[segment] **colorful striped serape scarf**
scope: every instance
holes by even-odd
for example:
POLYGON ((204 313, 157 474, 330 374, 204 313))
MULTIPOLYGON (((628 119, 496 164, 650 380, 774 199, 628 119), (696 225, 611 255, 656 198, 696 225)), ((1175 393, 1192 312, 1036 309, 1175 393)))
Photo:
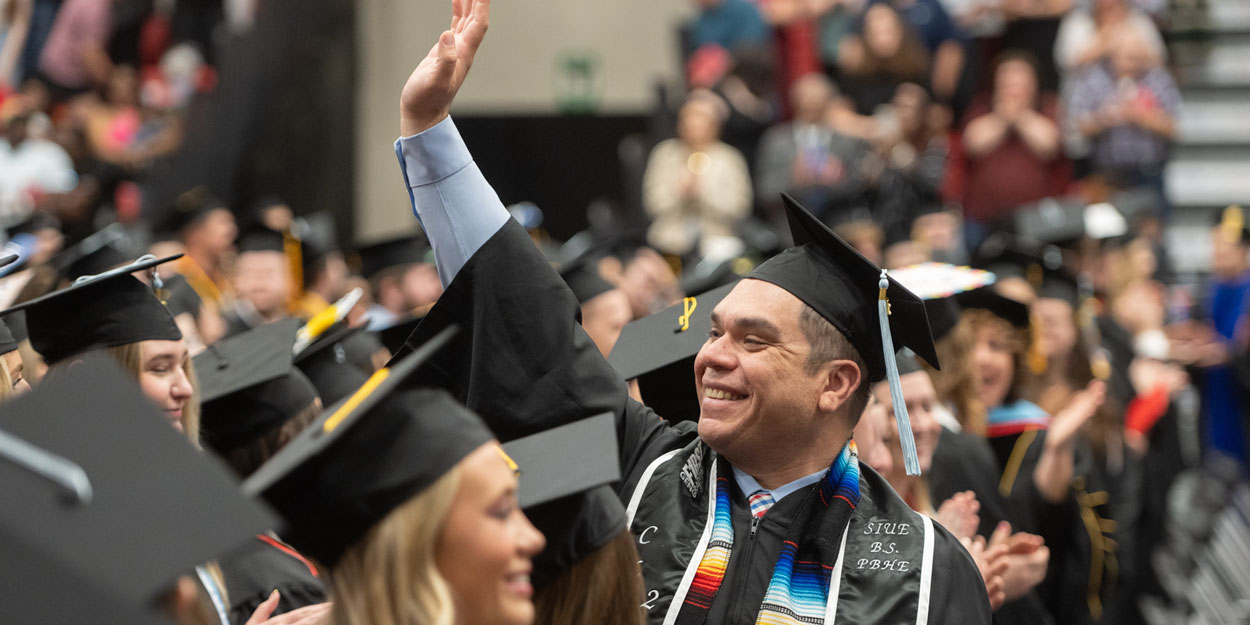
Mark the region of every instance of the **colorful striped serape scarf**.
MULTIPOLYGON (((796 625, 822 622, 826 611, 832 568, 838 556, 842 535, 859 500, 859 468, 855 442, 850 440, 842 450, 816 488, 807 491, 784 542, 756 621, 757 625, 796 625)), ((677 625, 701 625, 705 622, 713 600, 724 578, 733 545, 733 527, 730 514, 729 469, 727 462, 717 480, 716 506, 711 537, 676 621, 677 625)))
POLYGON ((1018 401, 991 409, 988 415, 987 436, 991 438, 1014 435, 1027 431, 1047 429, 1050 419, 1050 415, 1037 405, 1025 400, 1018 401))

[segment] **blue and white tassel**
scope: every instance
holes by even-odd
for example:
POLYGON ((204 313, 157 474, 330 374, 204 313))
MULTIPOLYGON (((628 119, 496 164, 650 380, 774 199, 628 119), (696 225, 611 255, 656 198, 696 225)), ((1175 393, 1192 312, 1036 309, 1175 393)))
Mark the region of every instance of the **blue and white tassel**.
POLYGON ((912 476, 919 476, 921 472, 912 431, 901 387, 889 319, 890 309, 887 293, 889 282, 886 270, 883 269, 880 274, 878 308, 880 329, 886 373, 894 410, 900 445, 902 450, 906 474, 912 476))

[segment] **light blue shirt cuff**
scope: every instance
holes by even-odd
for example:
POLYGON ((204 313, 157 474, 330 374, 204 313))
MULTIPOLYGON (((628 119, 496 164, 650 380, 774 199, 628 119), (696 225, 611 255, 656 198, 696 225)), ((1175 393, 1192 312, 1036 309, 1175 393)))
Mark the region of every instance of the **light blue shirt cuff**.
POLYGON ((449 116, 436 125, 416 135, 401 138, 396 141, 396 149, 408 189, 415 187, 439 182, 458 172, 473 163, 472 156, 463 141, 451 117, 449 116))
POLYGON ((478 169, 452 120, 448 118, 418 135, 398 139, 394 146, 415 215, 424 229, 433 249, 441 283, 446 287, 473 254, 503 226, 510 216, 495 192, 478 169))

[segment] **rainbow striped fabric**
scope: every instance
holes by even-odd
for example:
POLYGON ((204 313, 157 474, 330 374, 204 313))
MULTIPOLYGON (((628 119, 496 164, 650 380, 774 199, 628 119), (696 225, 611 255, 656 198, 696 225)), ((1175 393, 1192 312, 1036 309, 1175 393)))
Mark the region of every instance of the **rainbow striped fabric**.
POLYGON ((712 534, 684 603, 709 611, 713 599, 723 580, 732 550, 733 536, 733 529, 730 511, 730 496, 728 479, 722 476, 717 479, 716 507, 712 534))
MULTIPOLYGON (((832 568, 829 563, 797 558, 798 544, 787 539, 783 546, 757 619, 757 625, 799 625, 822 622, 827 606, 832 568)), ((860 498, 859 481, 860 475, 855 444, 852 440, 841 452, 820 484, 819 493, 821 503, 826 509, 833 502, 854 509, 860 498)))
MULTIPOLYGON (((784 543, 755 623, 765 625, 797 625, 823 622, 832 568, 830 563, 821 563, 817 550, 807 548, 816 538, 809 525, 811 521, 829 513, 839 514, 838 532, 842 531, 859 500, 859 471, 857 451, 854 441, 850 441, 842 450, 819 484, 818 501, 810 496, 804 507, 805 513, 800 515, 788 532, 789 538, 784 543), (800 541, 804 543, 803 557, 800 557, 800 541)), ((718 476, 716 483, 716 501, 711 536, 677 619, 677 624, 703 623, 725 575, 733 545, 733 529, 728 477, 718 476)))

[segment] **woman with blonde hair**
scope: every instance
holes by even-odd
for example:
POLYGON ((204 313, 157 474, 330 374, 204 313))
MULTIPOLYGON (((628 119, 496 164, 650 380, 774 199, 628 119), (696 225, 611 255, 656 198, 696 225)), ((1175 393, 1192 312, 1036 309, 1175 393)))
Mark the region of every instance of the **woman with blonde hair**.
POLYGON ((535 616, 530 579, 533 557, 543 549, 545 539, 529 522, 518 503, 516 466, 478 417, 442 391, 392 391, 424 356, 420 352, 383 371, 337 410, 319 419, 244 482, 244 492, 261 495, 288 521, 282 536, 299 551, 317 561, 328 575, 328 590, 333 605, 329 621, 334 625, 531 625, 535 616))
POLYGON ((163 412, 171 424, 194 442, 198 442, 198 402, 194 400, 196 383, 186 344, 172 316, 153 288, 130 274, 149 270, 178 256, 159 260, 150 258, 93 276, 84 276, 68 287, 14 306, 0 313, 4 317, 25 310, 25 323, 31 346, 48 365, 50 374, 71 366, 89 352, 99 351, 108 355, 135 379, 149 400, 163 412))
POLYGON ((23 360, 19 350, 20 342, 4 322, 0 320, 0 402, 6 401, 31 389, 24 377, 24 369, 23 360))

